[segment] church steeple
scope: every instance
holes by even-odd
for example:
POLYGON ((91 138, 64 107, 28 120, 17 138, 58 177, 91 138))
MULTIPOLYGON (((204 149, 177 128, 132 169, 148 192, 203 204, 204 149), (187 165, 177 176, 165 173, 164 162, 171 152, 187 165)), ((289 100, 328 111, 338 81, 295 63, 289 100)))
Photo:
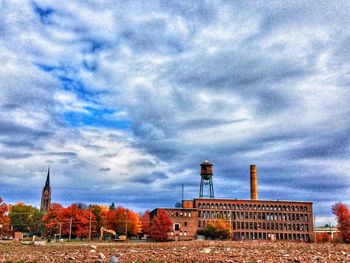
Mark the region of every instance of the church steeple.
POLYGON ((50 187, 50 167, 49 165, 48 170, 45 184, 44 189, 49 189, 50 187))
POLYGON ((51 203, 51 194, 50 177, 50 167, 49 165, 48 170, 45 184, 42 191, 41 204, 41 208, 39 209, 46 211, 48 210, 49 206, 51 203))

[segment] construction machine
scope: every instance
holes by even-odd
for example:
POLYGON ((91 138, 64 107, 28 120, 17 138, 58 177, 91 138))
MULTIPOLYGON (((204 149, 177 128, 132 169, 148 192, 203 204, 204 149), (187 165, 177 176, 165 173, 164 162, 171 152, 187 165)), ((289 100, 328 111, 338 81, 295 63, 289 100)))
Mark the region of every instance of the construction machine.
POLYGON ((112 234, 114 238, 114 241, 126 241, 126 237, 127 236, 123 235, 118 236, 116 232, 112 229, 108 229, 104 227, 101 227, 100 230, 100 240, 103 240, 104 234, 106 232, 112 234))
POLYGON ((116 238, 116 234, 117 235, 115 231, 114 230, 105 228, 106 227, 101 227, 100 230, 100 240, 103 240, 104 234, 106 232, 111 234, 115 237, 113 238, 116 238))

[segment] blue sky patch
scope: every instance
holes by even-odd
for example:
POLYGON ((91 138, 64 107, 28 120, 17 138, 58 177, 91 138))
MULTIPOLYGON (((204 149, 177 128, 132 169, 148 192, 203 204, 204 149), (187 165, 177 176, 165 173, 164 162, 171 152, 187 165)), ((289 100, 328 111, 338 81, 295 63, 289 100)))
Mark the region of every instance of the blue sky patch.
POLYGON ((71 111, 63 114, 65 120, 70 126, 75 127, 89 126, 92 127, 111 128, 124 130, 129 129, 130 125, 131 125, 131 121, 127 120, 118 120, 112 117, 115 111, 108 109, 102 109, 86 108, 88 111, 88 113, 75 112, 71 111))

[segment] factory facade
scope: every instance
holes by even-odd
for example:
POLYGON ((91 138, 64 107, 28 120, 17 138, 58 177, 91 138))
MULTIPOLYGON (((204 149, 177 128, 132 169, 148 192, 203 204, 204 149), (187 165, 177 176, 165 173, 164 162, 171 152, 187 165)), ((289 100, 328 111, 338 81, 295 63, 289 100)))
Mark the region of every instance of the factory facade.
MULTIPOLYGON (((199 198, 191 200, 182 200, 182 205, 178 208, 163 208, 168 214, 173 224, 173 230, 168 235, 169 240, 192 240, 198 238, 198 232, 205 229, 209 222, 217 220, 225 220, 230 223, 231 229, 231 239, 236 240, 289 240, 310 242, 314 241, 313 217, 313 206, 312 202, 287 201, 280 201, 258 200, 258 189, 256 168, 255 164, 250 166, 251 200, 227 199, 220 199, 214 198, 214 191, 212 177, 213 173, 212 168, 213 165, 206 161, 201 164, 201 181, 199 198), (210 197, 203 197, 203 188, 209 185, 210 197)), ((158 214, 160 207, 151 211, 151 218, 158 214)))

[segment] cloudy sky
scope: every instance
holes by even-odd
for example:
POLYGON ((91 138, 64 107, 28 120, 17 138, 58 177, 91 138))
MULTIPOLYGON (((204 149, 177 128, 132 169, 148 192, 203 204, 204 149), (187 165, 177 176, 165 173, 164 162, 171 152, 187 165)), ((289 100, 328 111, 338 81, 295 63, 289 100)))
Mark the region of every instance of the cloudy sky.
POLYGON ((30 1, 0 0, 0 196, 8 203, 21 201, 38 206, 49 164, 52 174, 53 201, 67 205, 74 202, 109 204, 113 202, 140 211, 161 206, 172 207, 181 199, 181 184, 185 183, 185 198, 197 197, 199 189, 199 164, 208 158, 214 165, 214 185, 216 197, 249 199, 249 164, 256 163, 258 168, 260 199, 301 200, 313 201, 318 224, 332 221, 331 205, 339 201, 350 202, 350 140, 350 5, 348 1, 114 1, 30 1))

